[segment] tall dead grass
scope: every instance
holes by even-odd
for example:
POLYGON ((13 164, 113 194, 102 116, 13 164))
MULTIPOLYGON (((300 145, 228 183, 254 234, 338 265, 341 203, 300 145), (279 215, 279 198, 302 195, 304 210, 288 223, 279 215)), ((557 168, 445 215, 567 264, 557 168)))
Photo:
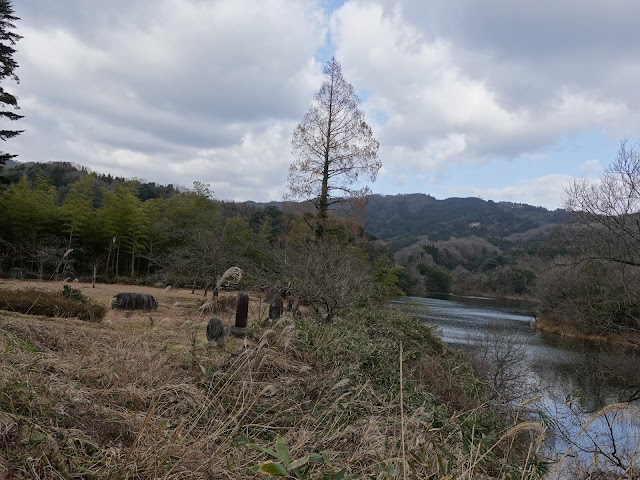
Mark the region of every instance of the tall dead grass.
POLYGON ((266 331, 255 325, 256 339, 229 339, 224 349, 211 349, 205 341, 206 318, 195 306, 191 320, 179 323, 152 321, 142 314, 108 325, 89 324, 74 320, 0 315, 0 478, 60 479, 75 478, 112 479, 232 479, 255 478, 250 468, 266 460, 265 454, 247 447, 249 443, 270 447, 278 436, 283 438, 293 459, 321 451, 327 460, 306 471, 304 478, 323 478, 341 468, 359 478, 392 479, 406 472, 407 478, 534 478, 542 470, 535 454, 544 432, 539 423, 504 424, 479 395, 480 389, 469 368, 443 346, 431 330, 399 312, 363 311, 330 324, 284 318, 266 331), (400 341, 403 346, 403 387, 400 391, 400 341))

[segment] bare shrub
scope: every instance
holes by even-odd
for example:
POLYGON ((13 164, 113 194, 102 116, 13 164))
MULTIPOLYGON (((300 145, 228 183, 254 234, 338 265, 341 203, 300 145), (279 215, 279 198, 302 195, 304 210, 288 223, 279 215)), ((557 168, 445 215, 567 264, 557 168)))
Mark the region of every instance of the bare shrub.
POLYGON ((302 303, 310 306, 319 314, 324 314, 325 321, 329 321, 338 314, 361 304, 374 290, 374 281, 370 274, 367 263, 352 247, 328 240, 320 240, 298 246, 290 252, 282 273, 289 282, 290 290, 302 303))
MULTIPOLYGON (((565 257, 556 259, 558 263, 571 267, 583 283, 573 285, 574 289, 569 293, 587 306, 588 325, 593 333, 600 334, 604 331, 614 331, 618 334, 640 334, 640 243, 640 146, 623 139, 615 158, 601 175, 597 183, 584 178, 574 179, 566 189, 565 207, 572 214, 569 222, 560 232, 560 236, 569 247, 564 249, 565 257)), ((572 320, 581 328, 579 316, 571 316, 572 320)), ((550 310, 556 305, 552 304, 550 310)))
POLYGON ((560 264, 544 272, 538 283, 538 294, 542 302, 540 307, 542 319, 581 333, 602 335, 607 334, 615 334, 630 342, 639 343, 637 336, 640 331, 640 304, 638 300, 640 293, 637 287, 640 283, 640 269, 633 267, 621 269, 619 265, 598 260, 574 264, 570 259, 560 260, 560 264))
POLYGON ((472 342, 473 350, 467 353, 467 357, 472 365, 477 376, 484 381, 486 398, 493 400, 506 407, 513 406, 514 403, 529 399, 535 394, 536 386, 531 383, 525 361, 526 355, 526 347, 516 337, 504 334, 499 328, 491 329, 480 338, 472 342))
POLYGON ((215 297, 212 299, 207 299, 203 300, 200 308, 203 312, 212 313, 230 313, 235 311, 236 307, 237 300, 235 296, 227 295, 215 297))

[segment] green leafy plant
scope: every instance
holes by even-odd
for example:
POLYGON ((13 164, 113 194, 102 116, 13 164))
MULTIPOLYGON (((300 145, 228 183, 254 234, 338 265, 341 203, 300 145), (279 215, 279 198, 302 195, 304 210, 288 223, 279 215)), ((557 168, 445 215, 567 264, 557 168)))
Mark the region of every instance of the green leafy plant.
POLYGON ((75 289, 68 285, 64 285, 62 293, 63 297, 72 299, 78 301, 82 303, 87 303, 90 299, 84 295, 79 289, 75 289))
POLYGON ((329 456, 329 452, 324 451, 319 453, 315 453, 309 454, 295 460, 292 460, 288 449, 283 439, 279 435, 276 440, 275 451, 261 446, 255 443, 246 443, 247 447, 260 452, 266 453, 278 461, 269 460, 251 468, 254 473, 258 473, 269 476, 289 477, 299 479, 308 479, 315 478, 325 480, 346 480, 358 478, 354 475, 346 476, 346 471, 344 468, 336 472, 331 471, 316 472, 315 466, 325 466, 331 468, 332 466, 329 456), (316 473, 320 473, 318 477, 312 476, 316 473))

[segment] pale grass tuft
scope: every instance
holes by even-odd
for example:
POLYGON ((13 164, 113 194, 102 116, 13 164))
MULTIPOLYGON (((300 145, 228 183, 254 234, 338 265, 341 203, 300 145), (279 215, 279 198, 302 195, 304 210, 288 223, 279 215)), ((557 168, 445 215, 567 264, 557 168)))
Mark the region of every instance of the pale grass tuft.
POLYGON ((271 397, 277 394, 278 392, 278 388, 274 385, 268 385, 262 389, 260 393, 260 396, 264 396, 271 397))
POLYGON ((239 283, 242 278, 243 272, 239 267, 235 266, 231 267, 224 272, 216 284, 216 287, 219 289, 222 284, 230 279, 235 283, 239 283))
POLYGON ((350 380, 349 378, 345 378, 337 382, 332 388, 331 386, 331 391, 341 389, 349 385, 351 381, 350 380))

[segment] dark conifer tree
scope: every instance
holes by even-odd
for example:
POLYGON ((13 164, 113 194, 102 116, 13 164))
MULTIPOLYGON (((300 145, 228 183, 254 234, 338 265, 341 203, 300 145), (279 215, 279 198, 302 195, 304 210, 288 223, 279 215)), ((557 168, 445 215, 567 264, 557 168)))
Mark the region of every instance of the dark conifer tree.
MULTIPOLYGON (((16 96, 6 91, 4 85, 6 79, 11 79, 18 83, 20 82, 14 70, 19 66, 13 56, 16 51, 14 47, 17 41, 22 37, 12 31, 15 27, 14 22, 20 19, 14 15, 14 11, 10 0, 0 0, 0 117, 14 121, 24 117, 12 111, 2 109, 10 106, 14 110, 19 109, 16 96)), ((0 139, 5 141, 18 135, 24 131, 20 130, 13 130, 5 129, 3 124, 0 128, 0 139)), ((16 156, 0 150, 0 166, 5 164, 6 161, 16 156)))

